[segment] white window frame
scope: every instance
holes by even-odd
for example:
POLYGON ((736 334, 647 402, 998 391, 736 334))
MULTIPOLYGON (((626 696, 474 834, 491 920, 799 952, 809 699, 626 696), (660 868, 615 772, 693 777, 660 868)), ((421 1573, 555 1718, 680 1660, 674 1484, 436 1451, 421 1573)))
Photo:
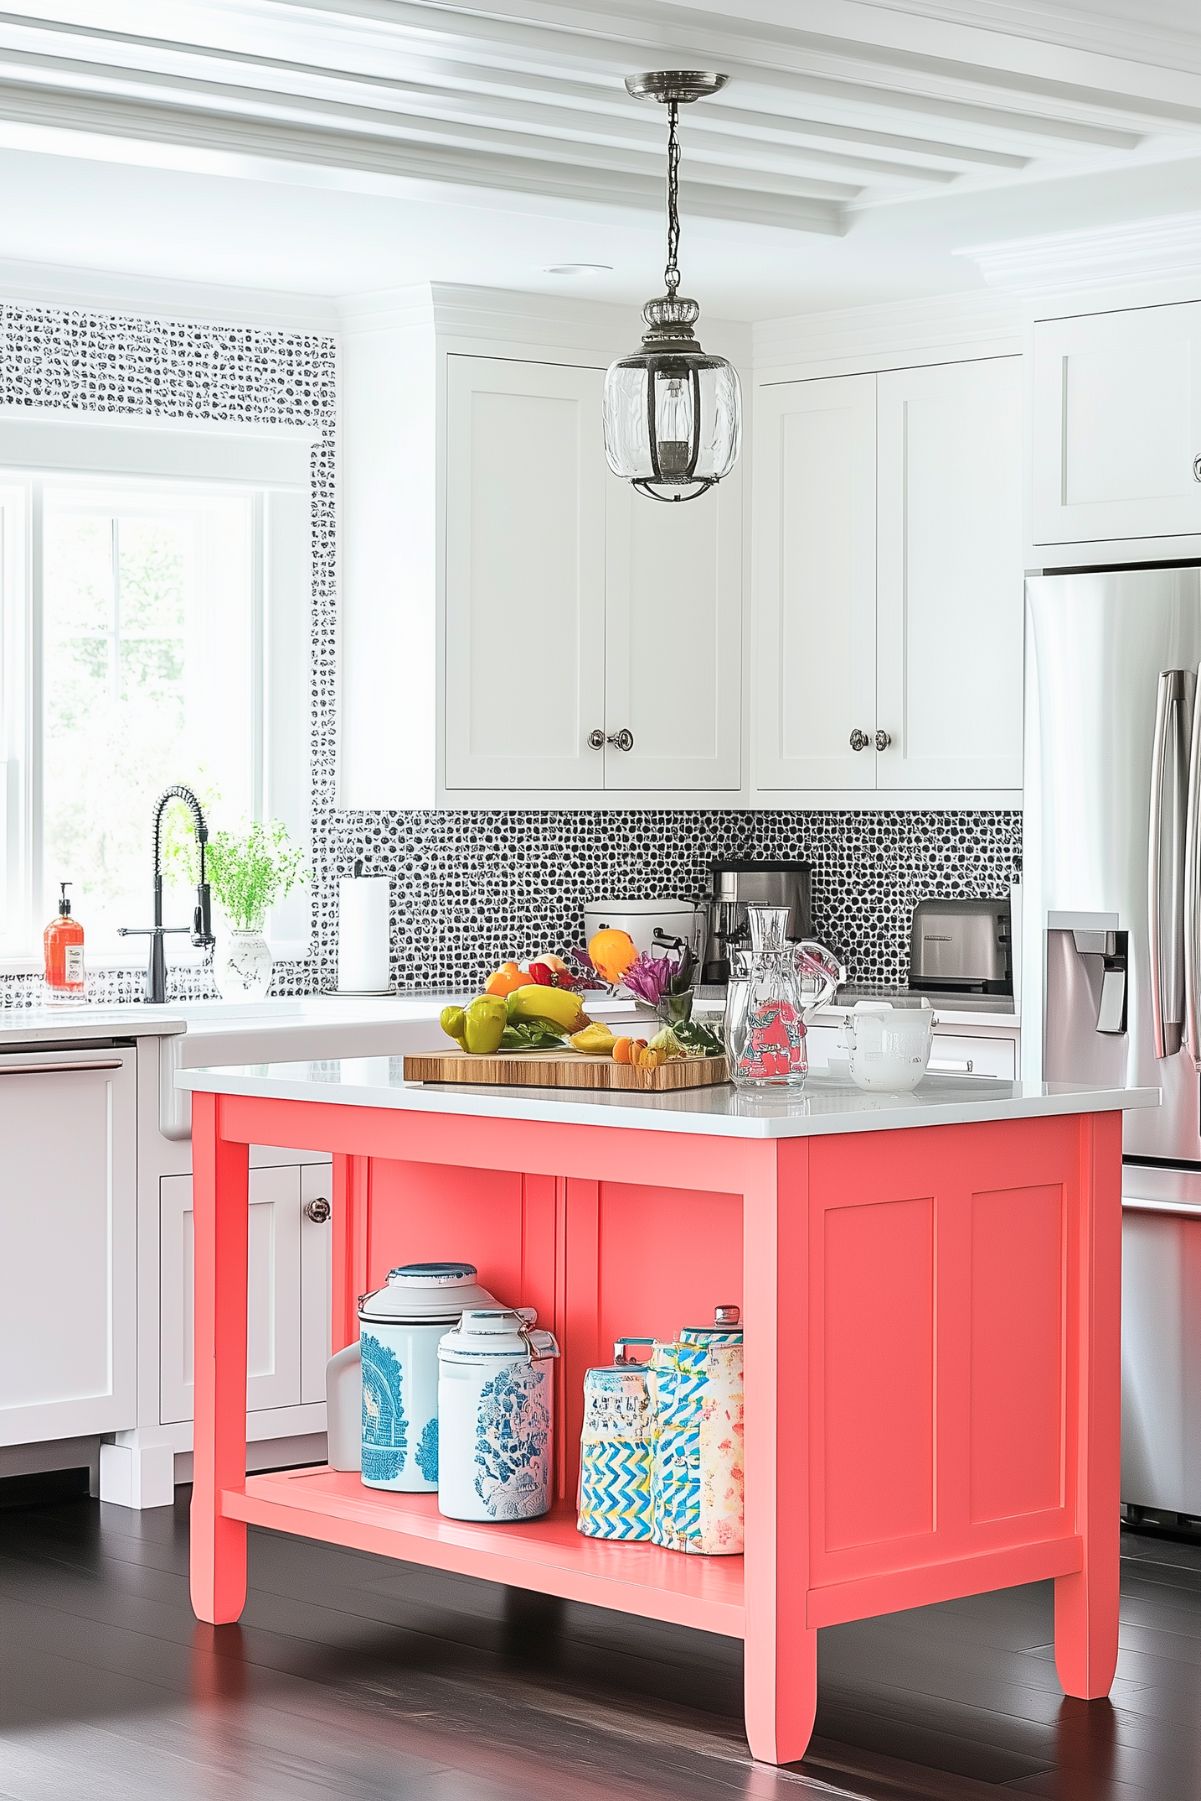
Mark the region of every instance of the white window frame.
MULTIPOLYGON (((261 614, 254 631, 262 678, 255 685, 262 767, 257 785, 262 816, 281 819, 308 856, 310 850, 311 532, 311 451, 321 434, 312 428, 76 413, 0 406, 0 499, 9 474, 22 486, 28 505, 18 544, 4 530, 5 511, 0 505, 0 557, 6 557, 5 574, 25 596, 24 608, 6 608, 0 628, 0 840, 9 870, 18 847, 32 851, 20 866, 24 913, 32 919, 34 869, 39 861, 31 834, 40 830, 38 739, 42 720, 38 662, 32 651, 40 630, 41 574, 40 477, 186 482, 194 487, 250 489, 256 494, 256 553, 261 560, 261 614)), ((304 957, 311 949, 311 901, 305 887, 274 911, 269 937, 276 958, 304 957)), ((38 973, 42 965, 37 944, 13 954, 0 954, 0 973, 38 973)), ((126 967, 135 953, 124 951, 88 958, 93 967, 126 967)), ((171 962, 188 961, 171 941, 171 962)))

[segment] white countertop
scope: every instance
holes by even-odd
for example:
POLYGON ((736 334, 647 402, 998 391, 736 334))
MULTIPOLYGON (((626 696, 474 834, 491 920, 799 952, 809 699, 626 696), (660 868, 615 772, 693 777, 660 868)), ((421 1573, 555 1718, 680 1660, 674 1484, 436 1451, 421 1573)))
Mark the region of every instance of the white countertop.
POLYGON ((0 1049, 50 1044, 106 1043, 146 1036, 172 1036, 189 1030, 189 1021, 179 1007, 156 1007, 143 1004, 105 1005, 32 1007, 0 1006, 0 1049))
POLYGON ((189 1069, 176 1074, 176 1086, 193 1091, 436 1113, 765 1139, 772 1139, 1152 1107, 1161 1103, 1158 1089, 1129 1090, 1060 1084, 1039 1085, 959 1076, 928 1076, 913 1094, 866 1093, 831 1079, 811 1076, 802 1093, 737 1091, 731 1084, 662 1094, 405 1083, 402 1057, 374 1056, 189 1069))

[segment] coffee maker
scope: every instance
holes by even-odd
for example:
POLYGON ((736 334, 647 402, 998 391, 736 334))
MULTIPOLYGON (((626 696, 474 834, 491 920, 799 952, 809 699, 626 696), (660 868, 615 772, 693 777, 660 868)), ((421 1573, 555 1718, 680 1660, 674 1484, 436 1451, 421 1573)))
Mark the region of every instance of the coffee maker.
POLYGON ((729 981, 731 954, 750 945, 746 906, 756 903, 789 909, 787 935, 794 941, 812 936, 812 865, 802 861, 714 860, 711 866, 710 891, 706 898, 708 922, 701 980, 711 984, 729 981))

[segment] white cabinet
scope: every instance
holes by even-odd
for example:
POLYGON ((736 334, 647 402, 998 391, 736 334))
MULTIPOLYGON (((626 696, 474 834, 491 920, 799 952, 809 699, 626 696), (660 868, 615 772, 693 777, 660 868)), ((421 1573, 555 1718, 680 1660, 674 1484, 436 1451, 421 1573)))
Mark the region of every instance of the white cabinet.
POLYGON ((589 748, 589 733, 604 723, 606 468, 600 432, 601 374, 598 370, 452 355, 448 360, 445 588, 446 783, 449 788, 576 789, 602 786, 602 756, 589 748))
POLYGON ((766 386, 757 394, 754 511, 755 566, 754 677, 756 747, 755 786, 762 789, 871 789, 875 783, 874 753, 851 749, 851 733, 874 733, 876 702, 875 633, 876 377, 867 375, 766 386))
MULTIPOLYGON (((331 1193, 329 1166, 251 1168, 249 1179, 247 1404, 249 1413, 324 1400, 324 1366, 329 1353, 328 1304, 329 1230, 322 1213, 331 1193)), ((160 1179, 160 1421, 165 1426, 193 1418, 193 1237, 192 1178, 186 1174, 160 1179)))
POLYGON ((876 724, 891 740, 876 758, 878 789, 921 790, 1019 788, 1022 782, 1023 585, 1021 566, 1021 412, 1016 360, 996 359, 885 372, 877 377, 877 667, 876 724))
POLYGON ((453 354, 447 357, 445 533, 445 789, 503 794, 506 803, 525 794, 737 791, 741 778, 741 491, 738 477, 687 505, 660 504, 636 495, 606 468, 600 424, 603 372, 598 368, 453 354))
POLYGON ((7 1056, 0 1061, 0 1145, 4 1146, 0 1197, 0 1445, 10 1445, 118 1430, 131 1424, 136 1414, 136 1093, 134 1052, 116 1049, 7 1056))
POLYGON ((755 638, 756 757, 752 785, 763 796, 819 791, 952 794, 1021 787, 1023 593, 1020 510, 1020 419, 1017 358, 998 358, 764 387, 757 398, 755 638))
POLYGON ((1194 469, 1201 452, 1201 301, 1036 322, 1033 331, 1032 434, 1032 539, 1036 545, 1201 534, 1201 483, 1194 469))

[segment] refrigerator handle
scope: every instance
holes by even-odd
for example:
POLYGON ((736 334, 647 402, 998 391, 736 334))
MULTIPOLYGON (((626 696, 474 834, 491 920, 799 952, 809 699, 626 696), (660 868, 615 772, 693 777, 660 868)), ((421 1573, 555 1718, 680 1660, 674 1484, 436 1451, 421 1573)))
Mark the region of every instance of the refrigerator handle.
MULTIPOLYGON (((1186 875, 1188 834, 1193 832, 1196 780, 1197 737, 1193 733, 1191 762, 1185 732, 1192 708, 1194 679, 1190 671, 1176 669, 1160 672, 1152 753, 1148 851, 1148 928, 1152 1025, 1155 1055, 1160 1061, 1180 1051, 1187 1005, 1195 1010, 1194 985, 1189 973, 1190 937, 1196 922, 1186 875), (1169 838, 1165 847, 1165 813, 1169 838)), ((1201 1037, 1190 1035, 1190 1046, 1201 1043, 1201 1037)))
POLYGON ((1185 1023, 1185 1041, 1196 1066, 1201 1072, 1201 997, 1197 988, 1201 973, 1201 945, 1198 941, 1201 918, 1197 885, 1201 879, 1201 733, 1201 684, 1194 679, 1193 712, 1186 808, 1184 884, 1184 956, 1186 1016, 1185 1023))

